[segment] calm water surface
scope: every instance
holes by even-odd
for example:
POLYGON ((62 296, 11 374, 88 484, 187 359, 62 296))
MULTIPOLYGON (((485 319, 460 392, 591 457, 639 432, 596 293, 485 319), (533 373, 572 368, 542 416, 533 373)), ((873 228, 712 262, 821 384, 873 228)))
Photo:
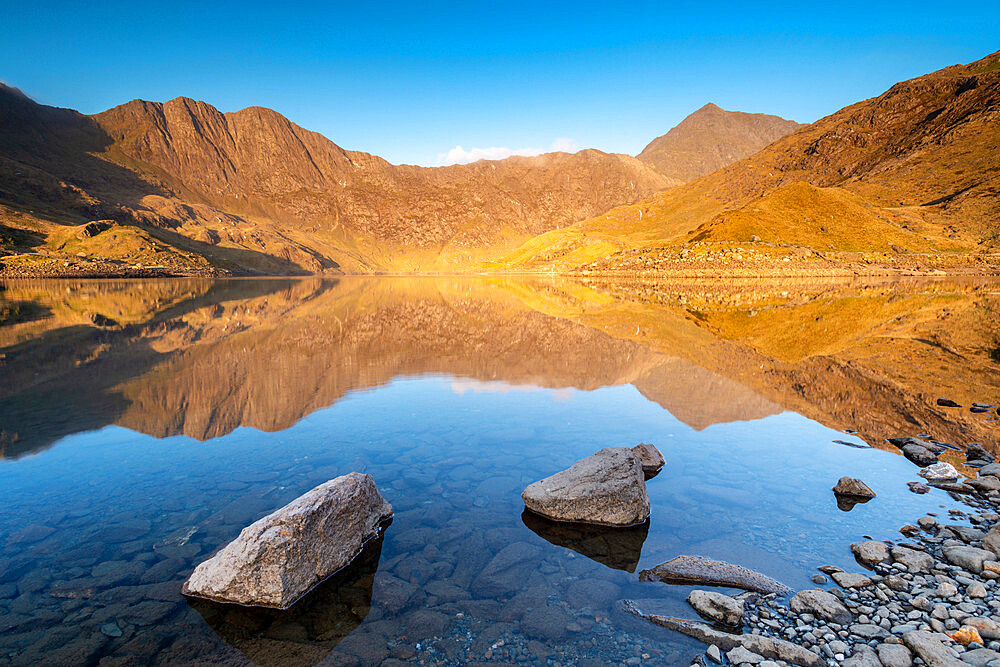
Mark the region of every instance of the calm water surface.
POLYGON ((0 295, 0 447, 0 664, 462 664, 479 661, 563 664, 688 664, 704 647, 615 610, 621 598, 660 598, 680 616, 693 617, 685 602, 690 587, 638 582, 637 572, 681 554, 709 556, 757 569, 795 588, 805 588, 820 563, 858 569, 846 545, 864 535, 894 539, 900 526, 953 501, 941 491, 918 497, 906 491, 917 470, 883 442, 887 435, 928 433, 953 442, 995 444, 995 417, 935 408, 937 394, 966 401, 999 399, 995 285, 759 286, 721 293, 709 285, 643 290, 583 283, 389 278, 328 281, 11 282, 0 295), (353 471, 370 473, 396 513, 382 540, 287 613, 186 602, 178 590, 193 568, 252 522, 330 478, 353 471), (652 441, 668 460, 664 471, 647 483, 653 512, 647 529, 582 532, 524 516, 521 489, 604 446, 652 441), (875 500, 841 512, 829 489, 843 475, 862 477, 879 494, 875 500))

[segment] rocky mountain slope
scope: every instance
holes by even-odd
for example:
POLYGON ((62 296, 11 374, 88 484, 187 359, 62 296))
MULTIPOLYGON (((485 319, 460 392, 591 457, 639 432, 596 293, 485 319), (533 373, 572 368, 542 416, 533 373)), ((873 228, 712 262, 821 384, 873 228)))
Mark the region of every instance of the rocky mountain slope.
POLYGON ((948 267, 996 260, 975 253, 993 253, 1000 242, 996 213, 1000 208, 1000 52, 979 61, 950 67, 894 86, 878 97, 856 103, 782 138, 756 154, 692 182, 640 202, 538 237, 502 259, 499 266, 595 270, 718 272, 723 264, 729 272, 743 265, 754 276, 779 264, 819 273, 847 262, 868 262, 913 269, 943 263, 948 267))
POLYGON ((683 182, 687 182, 710 173, 755 153, 780 138, 804 126, 796 122, 772 115, 728 111, 710 103, 688 116, 668 132, 650 142, 637 157, 650 164, 667 177, 683 182))
POLYGON ((276 112, 256 107, 226 114, 205 103, 180 97, 163 104, 136 100, 94 116, 38 105, 12 88, 0 88, 0 242, 12 249, 37 248, 35 261, 46 254, 77 256, 150 264, 147 249, 158 241, 169 249, 155 264, 182 271, 249 270, 271 273, 446 269, 491 249, 510 247, 532 236, 625 203, 631 203, 675 183, 633 157, 589 150, 436 168, 394 165, 366 153, 344 150, 321 135, 300 128, 276 112), (101 236, 87 237, 78 226, 96 219, 109 219, 131 230, 125 258, 108 257, 101 236), (86 247, 73 247, 86 238, 86 247))

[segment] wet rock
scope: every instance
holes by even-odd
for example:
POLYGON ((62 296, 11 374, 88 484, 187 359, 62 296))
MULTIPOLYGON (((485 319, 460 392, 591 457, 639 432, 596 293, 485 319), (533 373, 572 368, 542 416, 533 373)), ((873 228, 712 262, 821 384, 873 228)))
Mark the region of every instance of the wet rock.
POLYGON ((988 462, 993 462, 994 458, 981 444, 975 443, 967 445, 966 452, 966 457, 967 461, 984 460, 988 462))
POLYGON ((918 573, 929 572, 934 565, 934 561, 933 557, 922 551, 901 546, 894 546, 891 550, 891 557, 895 563, 899 563, 906 567, 908 573, 918 573))
MULTIPOLYGON (((792 664, 808 667, 825 667, 826 663, 820 656, 800 646, 784 640, 755 634, 739 635, 719 631, 705 624, 656 614, 644 611, 642 607, 647 601, 635 601, 625 600, 621 603, 624 611, 648 620, 658 625, 694 638, 704 643, 713 645, 725 651, 729 651, 739 646, 754 654, 774 660, 782 660, 792 664)), ((653 606, 659 601, 648 601, 653 606)))
POLYGON ((929 492, 930 488, 926 485, 919 482, 907 482, 910 491, 916 494, 925 494, 929 492))
POLYGON ((870 540, 852 544, 850 548, 859 562, 869 567, 881 562, 889 560, 890 554, 889 546, 882 542, 870 540))
POLYGON ((198 565, 182 589, 185 594, 224 602, 287 608, 316 585, 347 565, 361 552, 365 542, 380 535, 383 523, 392 516, 392 508, 379 493, 370 475, 350 473, 317 486, 282 508, 245 528, 236 539, 211 558, 198 565))
POLYGON ((789 602, 790 609, 796 614, 811 614, 824 620, 842 625, 848 625, 854 621, 854 616, 837 597, 826 591, 819 589, 809 589, 797 592, 789 602))
POLYGON ((828 579, 825 575, 821 574, 814 574, 811 578, 813 582, 819 585, 824 585, 828 583, 828 579))
POLYGON ((925 631, 911 631, 903 634, 903 642, 913 653, 931 667, 958 667, 964 664, 957 658, 958 654, 952 649, 944 645, 935 634, 925 631))
POLYGON ((963 407, 953 400, 946 398, 941 397, 936 400, 936 405, 944 407, 963 407))
POLYGON ((865 498, 870 499, 876 497, 876 493, 869 488, 866 484, 859 479, 848 477, 841 477, 833 488, 834 494, 856 498, 865 498))
POLYGON ((630 449, 622 447, 605 448, 562 471, 528 486, 521 495, 526 507, 536 513, 553 520, 577 522, 611 526, 632 526, 643 523, 649 516, 650 507, 642 466, 630 449))
POLYGON ((678 556, 651 569, 641 571, 639 577, 641 581, 658 581, 673 584, 686 584, 724 586, 738 588, 765 594, 774 593, 782 595, 788 593, 791 589, 763 574, 732 564, 696 556, 678 556))
POLYGON ((937 455, 922 446, 910 443, 902 447, 902 453, 907 459, 919 466, 923 467, 931 465, 937 462, 937 455))
POLYGON ((884 643, 878 645, 876 651, 880 661, 884 667, 908 667, 913 664, 911 651, 901 644, 894 644, 884 643))
POLYGON ((946 560, 951 563, 976 574, 981 574, 983 570, 983 562, 994 560, 996 556, 992 551, 969 546, 951 546, 944 548, 943 553, 946 560))
POLYGON ((738 600, 720 593, 701 590, 694 590, 687 596, 687 601, 691 606, 701 617, 716 623, 732 627, 741 626, 744 612, 744 604, 742 600, 738 600))
POLYGON ((1000 463, 990 463, 989 465, 985 466, 979 470, 979 475, 982 476, 986 475, 995 477, 1000 476, 1000 463))
POLYGON ((123 636, 123 632, 115 622, 110 622, 102 625, 101 630, 102 633, 109 637, 115 638, 123 636))
POLYGON ((957 480, 960 476, 957 470, 950 463, 944 462, 939 462, 928 466, 919 471, 917 474, 925 478, 931 483, 952 482, 957 480))
POLYGON ((975 479, 967 480, 965 483, 978 491, 983 492, 995 491, 1000 490, 1000 479, 994 476, 986 475, 975 479))
POLYGON ((661 452, 655 446, 645 443, 641 443, 631 449, 633 453, 639 461, 647 480, 657 474, 665 464, 665 460, 661 452))

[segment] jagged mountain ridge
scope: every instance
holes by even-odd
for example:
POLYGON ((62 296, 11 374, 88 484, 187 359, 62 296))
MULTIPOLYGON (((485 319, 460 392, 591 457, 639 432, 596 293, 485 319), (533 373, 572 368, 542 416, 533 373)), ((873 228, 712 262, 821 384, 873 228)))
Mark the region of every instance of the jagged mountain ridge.
POLYGON ((724 110, 710 102, 688 116, 668 132, 650 142, 636 157, 650 164, 667 177, 684 182, 689 182, 755 153, 780 138, 804 126, 796 122, 773 115, 747 113, 724 110))
MULTIPOLYGON (((244 249, 309 272, 341 267, 351 271, 427 268, 491 248, 502 247, 623 203, 632 202, 675 183, 633 157, 588 150, 435 168, 391 164, 376 156, 341 148, 318 133, 304 130, 276 112, 257 106, 226 114, 203 102, 180 98, 164 103, 134 101, 92 116, 38 105, 11 88, 0 89, 0 147, 0 202, 16 212, 34 211, 36 219, 78 223, 98 216, 174 233, 168 236, 186 249, 212 256, 228 249, 244 249)), ((229 257, 237 266, 246 256, 229 257)), ((265 261, 262 271, 275 272, 265 261)))

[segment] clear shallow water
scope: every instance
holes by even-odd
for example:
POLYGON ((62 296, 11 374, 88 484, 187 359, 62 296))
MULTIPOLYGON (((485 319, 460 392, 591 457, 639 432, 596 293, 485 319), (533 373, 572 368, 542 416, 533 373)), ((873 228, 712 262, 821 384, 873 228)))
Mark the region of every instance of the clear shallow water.
MULTIPOLYGON (((690 587, 638 582, 637 572, 681 554, 708 556, 757 569, 795 588, 809 587, 817 564, 856 568, 846 545, 866 534, 882 539, 950 498, 938 491, 919 497, 905 490, 916 469, 893 451, 849 448, 832 440, 860 440, 759 397, 736 392, 716 378, 719 402, 736 401, 757 418, 687 424, 635 387, 650 392, 646 365, 633 385, 622 370, 642 351, 556 317, 515 312, 501 302, 498 323, 531 321, 539 333, 527 342, 509 337, 477 358, 467 347, 437 347, 434 333, 475 337, 454 322, 438 333, 426 292, 397 294, 417 339, 375 328, 362 344, 348 345, 345 330, 375 326, 358 314, 386 312, 362 299, 377 292, 369 283, 337 296, 312 315, 341 333, 317 347, 301 338, 318 321, 289 315, 246 323, 272 294, 207 299, 166 313, 157 305, 143 328, 98 329, 96 349, 78 326, 52 328, 6 347, 6 369, 26 378, 18 360, 44 358, 50 365, 83 349, 90 356, 69 390, 56 377, 6 394, 0 412, 7 433, 66 414, 66 434, 0 461, 0 662, 15 664, 149 663, 378 664, 393 659, 439 665, 491 660, 607 664, 637 657, 663 664, 688 664, 700 645, 615 611, 619 598, 663 598, 680 616, 693 617, 684 600, 690 587), (178 589, 194 566, 237 535, 242 527, 332 477, 352 471, 370 472, 396 512, 392 523, 358 561, 287 613, 250 611, 184 601, 178 589), (662 450, 668 466, 647 484, 653 508, 648 530, 577 534, 522 516, 521 489, 606 445, 652 442, 662 450), (839 511, 829 488, 843 475, 862 477, 880 496, 847 512, 839 511), (582 347, 596 383, 552 355, 574 356, 567 339, 582 347), (96 416, 73 420, 82 405, 110 405, 106 427, 89 428, 96 416), (328 393, 315 378, 340 374, 345 367, 354 371, 328 393), (295 340, 313 364, 296 361, 284 334, 295 340), (144 433, 151 432, 225 432, 214 438, 144 433), (173 340, 179 320, 199 333, 173 340), (550 334, 559 334, 543 357, 533 357, 550 334), (261 373, 253 389, 245 387, 249 367, 261 373), (54 401, 24 408, 18 396, 54 401), (59 347, 71 331, 75 347, 59 347), (268 424, 269 433, 242 423, 268 424), (614 368, 617 382, 601 378, 614 368)), ((445 308, 483 331, 482 304, 501 301, 495 294, 470 302, 468 294, 445 308)), ((691 376, 669 364, 658 385, 689 382, 691 376)), ((293 287, 288 303, 303 301, 293 287)))

